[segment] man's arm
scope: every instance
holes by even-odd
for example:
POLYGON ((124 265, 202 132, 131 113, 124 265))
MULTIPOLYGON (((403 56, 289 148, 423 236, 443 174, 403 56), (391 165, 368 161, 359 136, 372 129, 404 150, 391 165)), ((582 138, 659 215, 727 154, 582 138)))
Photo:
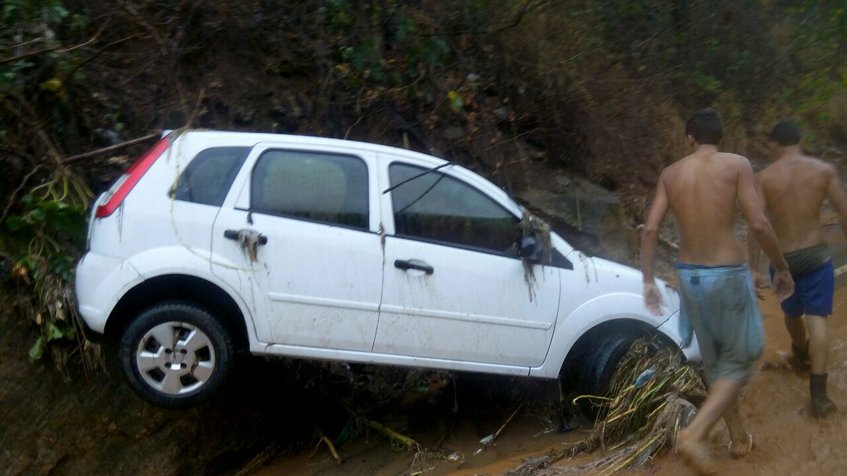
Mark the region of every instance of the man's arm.
POLYGON ((831 175, 827 189, 827 196, 830 203, 838 214, 844 236, 847 237, 847 198, 841 184, 838 174, 834 167, 830 166, 831 175))
MULTIPOLYGON (((753 232, 748 229, 747 237, 748 245, 748 258, 756 289, 764 285, 763 280, 759 272, 759 268, 760 248, 753 232)), ((766 209, 766 200, 760 178, 757 173, 754 177, 754 186, 763 208, 766 209)))
POLYGON ((654 315, 661 315, 661 295, 655 283, 655 261, 659 229, 668 209, 668 201, 664 183, 664 172, 659 178, 656 194, 641 234, 641 267, 643 276, 645 305, 654 315))
POLYGON ((781 301, 792 295, 794 288, 794 282, 790 275, 787 264, 778 245, 777 239, 769 221, 764 214, 762 199, 756 192, 752 168, 747 158, 739 161, 738 174, 737 194, 742 211, 748 223, 748 229, 754 236, 759 245, 769 259, 776 271, 774 277, 774 287, 778 297, 781 301))

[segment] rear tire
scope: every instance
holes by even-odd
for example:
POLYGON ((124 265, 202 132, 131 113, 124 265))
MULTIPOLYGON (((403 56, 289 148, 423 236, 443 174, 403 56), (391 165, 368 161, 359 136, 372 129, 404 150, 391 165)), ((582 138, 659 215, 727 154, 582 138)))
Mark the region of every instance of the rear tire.
POLYGON ((156 405, 169 408, 183 408, 197 405, 212 396, 222 385, 231 367, 233 346, 225 327, 206 310, 185 302, 167 302, 152 307, 140 314, 127 328, 120 339, 119 348, 119 358, 124 373, 134 391, 145 400, 156 405))

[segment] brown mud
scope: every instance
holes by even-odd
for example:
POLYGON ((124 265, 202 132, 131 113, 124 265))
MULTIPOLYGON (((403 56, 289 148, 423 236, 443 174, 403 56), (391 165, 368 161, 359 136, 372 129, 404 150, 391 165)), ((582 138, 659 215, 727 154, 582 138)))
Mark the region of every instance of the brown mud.
MULTIPOLYGON (((591 425, 572 415, 564 415, 561 422, 550 421, 551 409, 539 407, 544 384, 538 381, 454 374, 454 384, 439 395, 426 395, 415 403, 405 399, 381 422, 416 439, 424 449, 438 449, 438 453, 394 449, 385 437, 372 430, 337 445, 342 464, 335 461, 325 445, 317 445, 316 428, 335 438, 342 430, 338 423, 348 419, 330 391, 347 388, 337 382, 317 380, 318 372, 292 362, 245 359, 229 390, 217 401, 197 409, 170 411, 150 406, 134 396, 117 372, 84 376, 72 370, 64 377, 45 362, 28 363, 25 352, 34 338, 30 324, 0 313, 0 462, 0 474, 72 475, 93 474, 258 474, 263 476, 286 475, 503 475, 526 460, 586 437, 591 425), (499 431, 495 444, 483 448, 480 440, 499 431), (523 402, 514 419, 506 421, 523 402)), ((766 288, 761 305, 766 334, 766 351, 741 400, 741 411, 756 442, 753 451, 742 460, 729 457, 727 433, 721 424, 712 432, 711 449, 723 473, 769 476, 796 474, 844 474, 847 456, 842 450, 847 444, 847 299, 844 276, 838 278, 834 314, 830 322, 829 391, 842 411, 825 420, 813 420, 808 409, 808 373, 794 371, 788 364, 789 341, 777 302, 766 288)), ((662 456, 634 474, 673 475, 694 473, 672 452, 662 456)), ((844 264, 844 245, 837 226, 832 226, 834 250, 844 264)), ((556 466, 580 465, 601 454, 556 462, 556 466)))
MULTIPOLYGON (((729 436, 722 422, 712 430, 710 449, 719 469, 718 474, 768 476, 807 474, 845 474, 847 466, 847 407, 847 296, 844 292, 845 282, 843 278, 836 280, 836 293, 833 314, 830 318, 829 393, 841 410, 823 421, 814 419, 809 412, 808 372, 795 370, 789 363, 790 340, 784 327, 782 313, 771 289, 762 289, 760 304, 766 336, 766 350, 741 398, 740 410, 748 431, 754 436, 754 448, 746 457, 735 459, 729 453, 729 436)), ((477 455, 472 454, 481 447, 478 441, 486 435, 470 422, 462 422, 450 437, 441 442, 443 449, 462 456, 458 461, 436 460, 424 468, 417 468, 414 452, 391 452, 382 440, 341 448, 342 464, 333 461, 324 447, 278 460, 257 473, 263 476, 295 474, 329 476, 352 474, 393 475, 423 474, 435 476, 492 476, 506 474, 528 458, 539 456, 585 437, 591 429, 586 427, 566 434, 544 432, 544 426, 530 415, 521 415, 504 428, 496 445, 477 455)), ((644 468, 630 473, 664 476, 697 474, 671 451, 644 468)), ((838 225, 828 228, 833 249, 844 248, 838 225)), ((553 466, 577 465, 603 455, 599 453, 572 460, 561 460, 553 466)))
MULTIPOLYGON (((745 458, 735 459, 729 455, 729 434, 720 422, 712 432, 711 451, 720 469, 718 474, 771 476, 805 474, 843 474, 847 465, 847 453, 842 451, 847 443, 847 362, 847 298, 841 286, 838 290, 830 332, 829 394, 843 411, 823 421, 811 418, 808 406, 808 372, 796 372, 788 363, 790 342, 783 325, 781 311, 775 298, 767 294, 761 304, 767 342, 764 355, 742 397, 740 410, 749 431, 754 437, 754 448, 745 458)), ((586 427, 567 434, 545 433, 543 424, 524 414, 506 426, 496 444, 477 455, 472 454, 481 447, 479 440, 485 436, 470 421, 462 422, 442 445, 447 452, 461 455, 459 461, 434 460, 419 474, 467 476, 504 474, 520 465, 527 458, 539 456, 585 437, 590 429, 586 427)), ((256 473, 263 476, 296 474, 330 476, 351 474, 390 475, 416 474, 414 452, 391 451, 383 439, 375 438, 339 449, 344 463, 335 463, 324 446, 279 460, 256 473)), ((695 474, 677 455, 670 453, 660 457, 642 470, 631 473, 668 476, 695 474)), ((559 461, 556 466, 582 464, 600 453, 576 459, 559 461)), ((429 442, 421 437, 421 444, 429 442)))

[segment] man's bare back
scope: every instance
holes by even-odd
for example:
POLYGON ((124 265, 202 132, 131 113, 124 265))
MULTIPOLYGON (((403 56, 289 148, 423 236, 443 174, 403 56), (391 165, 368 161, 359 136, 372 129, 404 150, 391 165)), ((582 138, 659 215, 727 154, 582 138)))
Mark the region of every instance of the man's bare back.
POLYGON ((681 236, 680 261, 693 264, 710 265, 732 265, 745 263, 745 256, 734 234, 735 203, 740 194, 752 192, 752 170, 747 159, 735 154, 718 152, 716 148, 702 147, 695 152, 665 169, 660 179, 666 190, 670 208, 677 220, 681 236))
POLYGON ((737 202, 747 222, 749 231, 778 270, 775 279, 775 288, 781 301, 793 293, 793 283, 773 230, 763 211, 762 201, 756 192, 752 167, 747 159, 739 155, 719 152, 716 145, 697 143, 689 136, 690 145, 696 145, 696 150, 690 155, 664 169, 659 179, 655 198, 642 231, 642 268, 645 285, 645 304, 653 313, 658 313, 660 297, 654 283, 655 250, 659 227, 669 209, 676 217, 681 237, 679 260, 688 264, 712 266, 738 265, 745 262, 745 256, 734 234, 734 219, 737 202))
POLYGON ((838 176, 833 166, 816 158, 804 155, 797 150, 783 156, 757 174, 757 187, 766 204, 766 209, 783 252, 789 252, 825 243, 824 231, 820 217, 821 207, 828 198, 836 210, 841 214, 847 213, 847 206, 838 176))

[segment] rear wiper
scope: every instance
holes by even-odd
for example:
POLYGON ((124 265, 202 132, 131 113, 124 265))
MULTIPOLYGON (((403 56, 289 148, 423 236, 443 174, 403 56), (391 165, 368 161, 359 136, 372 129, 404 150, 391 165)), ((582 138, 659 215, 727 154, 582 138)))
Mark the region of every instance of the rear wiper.
POLYGON ((411 181, 419 178, 423 176, 427 175, 440 169, 454 164, 454 162, 450 161, 422 172, 398 183, 386 189, 381 193, 385 194, 411 181))

